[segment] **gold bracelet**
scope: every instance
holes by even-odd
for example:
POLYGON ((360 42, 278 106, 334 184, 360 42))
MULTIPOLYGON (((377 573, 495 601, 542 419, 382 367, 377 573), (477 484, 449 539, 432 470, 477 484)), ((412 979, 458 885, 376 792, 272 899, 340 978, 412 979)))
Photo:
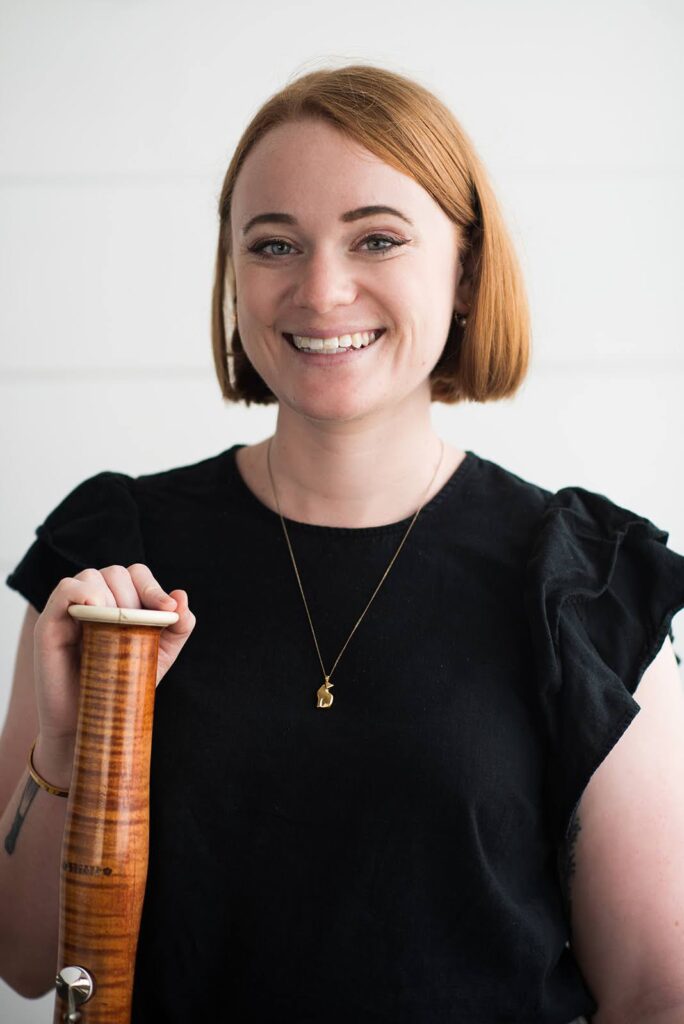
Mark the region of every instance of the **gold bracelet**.
POLYGON ((69 791, 57 788, 52 786, 37 773, 33 764, 33 753, 37 740, 36 738, 29 753, 28 760, 28 769, 31 776, 38 785, 52 795, 63 797, 68 797, 69 791))

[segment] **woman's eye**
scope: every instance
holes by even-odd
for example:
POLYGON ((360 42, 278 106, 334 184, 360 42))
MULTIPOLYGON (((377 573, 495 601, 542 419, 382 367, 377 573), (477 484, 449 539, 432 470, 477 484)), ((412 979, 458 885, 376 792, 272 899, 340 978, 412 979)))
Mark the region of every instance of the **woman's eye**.
MULTIPOLYGON (((278 258, 279 255, 289 255, 289 253, 266 252, 271 247, 284 247, 290 249, 292 248, 291 244, 281 239, 270 239, 254 244, 249 250, 257 255, 267 259, 278 258)), ((379 248, 372 247, 366 250, 368 253, 381 253, 389 251, 393 248, 406 244, 403 240, 398 240, 385 235, 373 234, 364 238, 360 244, 372 242, 377 242, 388 243, 379 248)))
POLYGON ((287 247, 291 248, 290 244, 281 239, 273 239, 258 243, 251 247, 250 247, 249 251, 267 257, 273 257, 274 253, 265 253, 266 248, 273 246, 287 247))
POLYGON ((377 241, 389 243, 386 247, 384 245, 382 248, 376 249, 372 248, 367 251, 372 252, 383 252, 388 251, 395 247, 405 244, 403 241, 400 241, 387 236, 375 234, 377 235, 372 235, 363 240, 365 242, 370 242, 377 241))

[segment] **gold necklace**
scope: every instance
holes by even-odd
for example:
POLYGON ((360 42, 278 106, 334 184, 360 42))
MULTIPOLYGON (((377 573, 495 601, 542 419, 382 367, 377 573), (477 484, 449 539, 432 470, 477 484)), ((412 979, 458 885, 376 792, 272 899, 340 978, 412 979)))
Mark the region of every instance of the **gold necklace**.
POLYGON ((325 671, 313 624, 304 593, 285 522, 281 512, 271 468, 270 454, 272 438, 269 438, 267 449, 267 461, 268 469, 275 500, 293 565, 306 611, 324 678, 324 682, 317 691, 317 702, 316 707, 323 708, 332 706, 333 696, 330 690, 334 684, 330 683, 330 678, 336 667, 342 654, 388 574, 418 516, 424 505, 443 460, 444 452, 444 440, 441 441, 441 453, 439 462, 428 487, 425 493, 425 498, 415 513, 396 551, 365 608, 338 655, 329 674, 325 671))

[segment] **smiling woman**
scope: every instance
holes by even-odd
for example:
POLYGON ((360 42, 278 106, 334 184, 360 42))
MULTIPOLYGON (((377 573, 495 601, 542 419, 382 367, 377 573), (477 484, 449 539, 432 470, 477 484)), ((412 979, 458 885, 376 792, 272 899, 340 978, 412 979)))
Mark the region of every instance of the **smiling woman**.
POLYGON ((486 401, 512 396, 523 381, 529 361, 529 314, 518 263, 485 171, 468 137, 451 112, 428 90, 384 69, 354 66, 332 72, 317 72, 301 77, 266 102, 242 135, 226 174, 219 202, 220 227, 213 301, 213 346, 215 365, 224 398, 266 404, 283 400, 276 378, 263 377, 250 344, 249 285, 281 292, 281 307, 267 310, 273 321, 298 319, 280 330, 322 338, 380 327, 400 332, 413 329, 424 349, 420 356, 428 361, 429 399, 452 403, 463 400, 486 401), (310 310, 295 312, 299 295, 291 292, 295 277, 300 290, 317 283, 300 279, 320 259, 329 260, 325 250, 346 254, 347 280, 337 279, 341 294, 371 280, 405 296, 404 309, 395 311, 397 323, 378 323, 379 307, 366 295, 367 319, 357 300, 339 325, 310 310), (277 226, 290 228, 290 237, 254 236, 254 229, 277 226), (447 281, 453 296, 451 305, 443 303, 447 281), (265 263, 257 273, 248 273, 261 258, 265 263), (429 310, 427 325, 418 315, 429 310))
MULTIPOLYGON (((25 637, 44 638, 18 656, 19 672, 2 743, 8 765, 5 860, 0 866, 0 969, 29 995, 54 983, 55 949, 43 912, 27 918, 25 906, 55 905, 56 873, 37 883, 34 864, 59 863, 58 810, 42 829, 43 792, 22 835, 23 817, 40 783, 22 776, 22 760, 38 732, 36 773, 64 790, 71 770, 68 744, 56 743, 77 721, 68 599, 137 608, 156 580, 179 607, 178 632, 161 634, 166 673, 156 695, 150 783, 150 855, 133 986, 133 1024, 234 1019, 260 1024, 566 1024, 596 1014, 595 1024, 628 1024, 682 1003, 684 892, 680 868, 684 836, 684 707, 671 640, 672 615, 684 605, 684 558, 667 547, 668 534, 644 517, 578 485, 551 491, 480 455, 445 443, 431 423, 431 403, 490 402, 516 393, 530 358, 528 312, 517 260, 483 168, 459 123, 439 99, 419 84, 384 69, 353 65, 303 76, 266 101, 239 140, 221 191, 213 303, 213 352, 221 393, 226 401, 277 405, 276 430, 268 439, 144 476, 107 471, 83 481, 50 513, 7 582, 32 603, 25 637)), ((678 1009, 657 1024, 682 1020, 678 1009)))
POLYGON ((242 348, 248 374, 259 377, 281 404, 282 429, 303 415, 322 420, 351 420, 386 415, 389 408, 415 408, 419 395, 429 399, 429 373, 441 356, 454 312, 467 310, 471 287, 463 269, 461 232, 435 201, 415 180, 384 162, 322 119, 309 118, 273 127, 246 155, 233 187, 230 205, 230 261, 236 288, 234 345, 242 348), (289 336, 306 338, 310 352, 282 342, 289 336), (381 197, 388 202, 354 205, 363 197, 381 197), (265 233, 276 222, 281 230, 278 238, 265 233), (279 212, 252 213, 273 208, 277 199, 279 212))

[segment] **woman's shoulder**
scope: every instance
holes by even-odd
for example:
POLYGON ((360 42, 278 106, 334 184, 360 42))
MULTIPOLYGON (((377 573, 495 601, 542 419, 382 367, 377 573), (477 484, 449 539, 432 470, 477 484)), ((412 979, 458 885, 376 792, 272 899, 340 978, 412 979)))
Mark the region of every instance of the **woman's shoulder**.
POLYGON ((632 581, 635 598, 639 590, 639 577, 650 557, 660 564, 662 573, 680 574, 684 565, 682 556, 668 548, 669 532, 646 515, 600 490, 593 489, 578 483, 567 483, 556 489, 541 484, 529 476, 481 456, 474 456, 477 462, 481 503, 476 503, 475 513, 481 522, 497 527, 497 535, 515 542, 525 563, 528 590, 560 604, 570 597, 576 599, 602 594, 617 578, 632 581))
POLYGON ((164 555, 178 557, 179 544, 186 544, 188 537, 205 538, 222 506, 222 488, 230 479, 230 467, 234 447, 195 461, 136 476, 121 470, 104 469, 87 477, 66 491, 35 528, 35 539, 5 581, 8 586, 20 592, 41 611, 51 590, 62 577, 75 574, 85 568, 159 560, 164 555))
POLYGON ((201 492, 225 481, 228 477, 234 451, 241 445, 237 445, 198 460, 165 467, 154 471, 138 474, 121 469, 101 469, 71 486, 45 520, 49 523, 64 513, 70 517, 94 505, 104 508, 123 502, 130 505, 149 495, 153 499, 158 492, 183 494, 189 496, 196 491, 201 492))
POLYGON ((468 450, 468 456, 487 489, 499 491, 509 497, 516 498, 532 507, 540 508, 546 505, 553 491, 533 480, 523 470, 519 471, 506 464, 498 462, 479 453, 468 450))
POLYGON ((668 546, 669 532, 645 513, 649 510, 579 483, 569 482, 555 489, 491 460, 478 458, 482 498, 476 535, 504 539, 506 560, 519 575, 537 690, 550 744, 547 792, 550 827, 558 843, 567 835, 573 812, 588 782, 640 709, 634 695, 641 677, 668 638, 673 642, 672 617, 684 607, 684 555, 668 546))
POLYGON ((580 483, 568 482, 555 489, 534 479, 528 474, 469 451, 479 471, 484 497, 489 500, 497 499, 503 513, 528 512, 540 530, 548 527, 553 534, 559 530, 569 537, 586 539, 588 535, 607 537, 626 530, 632 525, 640 524, 642 528, 649 528, 662 535, 664 531, 655 526, 647 516, 622 503, 602 490, 592 489, 580 483))

